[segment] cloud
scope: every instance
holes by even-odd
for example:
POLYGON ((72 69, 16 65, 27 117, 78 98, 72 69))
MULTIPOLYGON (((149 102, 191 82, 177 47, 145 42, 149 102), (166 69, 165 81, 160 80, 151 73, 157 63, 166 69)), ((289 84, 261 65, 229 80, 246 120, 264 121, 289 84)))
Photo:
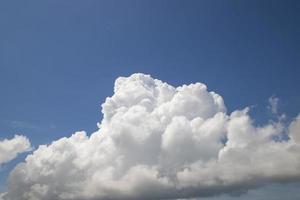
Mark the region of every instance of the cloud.
POLYGON ((31 150, 31 146, 29 141, 25 136, 19 135, 15 135, 14 138, 10 139, 5 139, 0 141, 0 166, 3 164, 8 162, 14 159, 20 153, 22 153, 31 150))
POLYGON ((0 200, 3 200, 3 197, 7 194, 5 193, 0 193, 0 200))
POLYGON ((251 189, 270 183, 296 181, 300 180, 300 115, 287 127, 279 122, 271 122, 262 126, 255 126, 248 113, 248 108, 227 114, 226 108, 221 96, 213 92, 209 92, 204 84, 199 83, 181 86, 176 88, 168 84, 144 74, 134 74, 129 77, 121 77, 116 80, 113 97, 108 97, 102 105, 103 120, 99 124, 99 130, 89 136, 84 132, 76 132, 72 136, 63 138, 53 142, 49 145, 42 145, 13 170, 9 178, 8 190, 3 200, 95 200, 174 199, 212 196, 225 193, 230 194, 239 194, 251 189), (283 133, 288 130, 289 140, 274 140, 273 138, 283 133))
POLYGON ((269 105, 268 107, 272 114, 278 114, 278 108, 279 98, 274 96, 272 96, 267 100, 269 101, 269 105))
POLYGON ((38 127, 28 122, 15 120, 13 121, 9 121, 10 126, 17 129, 38 129, 38 127))

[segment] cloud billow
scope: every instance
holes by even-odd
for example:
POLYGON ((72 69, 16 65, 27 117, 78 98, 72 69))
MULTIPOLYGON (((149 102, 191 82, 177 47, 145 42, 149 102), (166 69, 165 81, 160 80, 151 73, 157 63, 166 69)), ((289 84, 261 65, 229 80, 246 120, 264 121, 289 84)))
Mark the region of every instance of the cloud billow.
POLYGON ((282 122, 271 122, 259 127, 254 125, 248 113, 248 108, 227 114, 225 105, 221 96, 213 92, 209 92, 204 84, 199 83, 181 86, 176 88, 168 84, 144 74, 134 74, 129 77, 120 77, 115 81, 114 93, 112 97, 108 97, 102 105, 103 119, 99 124, 99 130, 89 136, 84 132, 76 132, 70 137, 62 138, 47 145, 42 145, 13 170, 8 181, 8 190, 2 199, 7 200, 115 200, 144 199, 172 199, 211 196, 223 193, 239 193, 270 182, 300 181, 300 115, 286 127, 282 122), (289 137, 288 141, 272 139, 286 131, 289 137))
POLYGON ((1 165, 9 162, 15 158, 16 158, 18 154, 32 150, 31 149, 31 145, 29 139, 22 135, 15 135, 13 138, 9 139, 0 140, 0 168, 1 166, 1 165))

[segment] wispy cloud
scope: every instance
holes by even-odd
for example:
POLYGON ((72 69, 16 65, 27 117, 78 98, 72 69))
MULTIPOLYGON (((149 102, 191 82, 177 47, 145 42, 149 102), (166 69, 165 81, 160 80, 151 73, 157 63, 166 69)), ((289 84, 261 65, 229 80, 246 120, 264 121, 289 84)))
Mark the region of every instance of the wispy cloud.
POLYGON ((13 121, 7 121, 7 123, 8 123, 10 127, 17 129, 38 129, 39 127, 29 122, 16 120, 11 120, 13 121))
POLYGON ((272 113, 276 115, 278 114, 278 110, 279 98, 275 96, 271 96, 268 100, 269 101, 269 105, 268 108, 270 111, 272 113))
POLYGON ((280 121, 284 121, 286 119, 286 115, 284 113, 280 113, 279 111, 279 107, 280 99, 277 97, 273 95, 274 96, 271 96, 268 100, 269 103, 268 108, 271 113, 280 121))

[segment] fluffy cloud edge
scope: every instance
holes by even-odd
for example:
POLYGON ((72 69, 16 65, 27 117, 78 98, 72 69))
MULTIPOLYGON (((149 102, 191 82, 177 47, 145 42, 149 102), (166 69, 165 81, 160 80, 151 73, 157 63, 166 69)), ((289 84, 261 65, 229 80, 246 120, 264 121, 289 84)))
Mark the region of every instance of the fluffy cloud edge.
POLYGON ((29 140, 26 136, 20 135, 15 135, 14 137, 10 139, 6 139, 0 140, 0 166, 5 163, 9 162, 14 159, 18 156, 18 154, 30 151, 32 148, 29 140))

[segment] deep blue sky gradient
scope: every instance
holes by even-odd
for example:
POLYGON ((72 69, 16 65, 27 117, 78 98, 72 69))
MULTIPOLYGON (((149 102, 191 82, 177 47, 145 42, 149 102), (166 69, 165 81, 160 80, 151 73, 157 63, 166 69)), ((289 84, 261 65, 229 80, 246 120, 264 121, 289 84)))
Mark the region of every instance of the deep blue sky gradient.
MULTIPOLYGON (((270 117, 266 107, 268 98, 273 95, 280 97, 280 111, 286 113, 290 119, 295 117, 300 110, 300 96, 299 92, 300 78, 300 1, 262 0, 240 1, 236 0, 178 1, 102 0, 32 0, 28 1, 4 0, 0 2, 0 138, 12 137, 15 133, 22 133, 29 137, 34 146, 50 142, 79 130, 86 130, 89 134, 96 129, 96 123, 101 120, 100 106, 107 96, 112 95, 114 80, 120 76, 127 76, 136 72, 146 73, 176 86, 196 82, 202 82, 208 85, 209 90, 215 91, 223 96, 229 111, 254 105, 253 114, 258 123, 270 117)), ((14 163, 5 166, 0 173, 0 185, 4 180, 14 163)))

